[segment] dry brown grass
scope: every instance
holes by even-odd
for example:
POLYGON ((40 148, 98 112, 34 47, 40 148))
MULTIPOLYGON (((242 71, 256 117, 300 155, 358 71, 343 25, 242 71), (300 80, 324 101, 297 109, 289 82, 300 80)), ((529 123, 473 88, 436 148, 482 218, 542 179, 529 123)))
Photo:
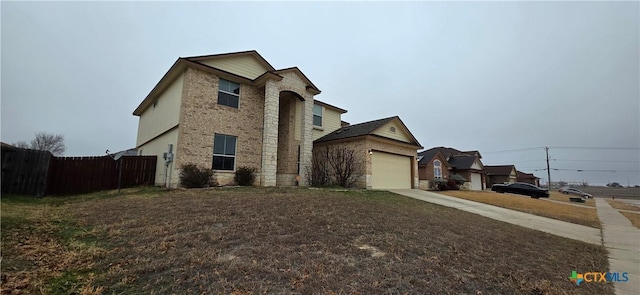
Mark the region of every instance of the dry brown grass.
POLYGON ((571 197, 579 197, 579 196, 567 194, 563 194, 559 192, 552 191, 551 190, 549 199, 568 203, 573 204, 577 204, 589 206, 595 208, 595 200, 593 199, 588 199, 583 203, 578 203, 569 201, 571 197))
POLYGON ((640 215, 639 213, 623 212, 619 211, 622 215, 626 217, 632 224, 634 226, 640 229, 640 215))
POLYGON ((446 195, 511 209, 560 220, 592 227, 597 228, 601 227, 595 208, 593 209, 560 204, 513 194, 501 194, 493 192, 481 191, 444 191, 439 193, 446 195))
MULTIPOLYGON (((89 273, 81 285, 95 293, 156 294, 176 293, 239 294, 281 293, 288 294, 406 294, 614 294, 611 284, 583 284, 578 287, 567 279, 572 269, 579 272, 608 269, 606 250, 602 247, 563 238, 385 192, 367 191, 340 192, 303 189, 268 189, 240 188, 179 191, 70 202, 47 210, 73 215, 75 227, 87 230, 98 241, 96 254, 79 252, 74 264, 66 263, 58 270, 64 272, 79 267, 87 269, 89 273)), ((4 235, 5 204, 3 199, 3 265, 3 290, 7 281, 14 281, 19 269, 27 269, 25 293, 40 293, 34 284, 37 275, 49 276, 46 265, 20 264, 21 259, 30 259, 14 241, 22 235, 34 235, 31 227, 15 227, 16 235, 4 235), (14 245, 10 253, 4 252, 9 244, 14 245)), ((54 234, 51 238, 72 254, 80 251, 69 246, 83 237, 76 235, 66 240, 54 234)), ((68 254, 53 253, 53 257, 63 257, 68 254)))
POLYGON ((640 212, 640 207, 629 204, 622 201, 607 199, 609 200, 606 200, 613 208, 621 210, 628 210, 633 211, 640 212))

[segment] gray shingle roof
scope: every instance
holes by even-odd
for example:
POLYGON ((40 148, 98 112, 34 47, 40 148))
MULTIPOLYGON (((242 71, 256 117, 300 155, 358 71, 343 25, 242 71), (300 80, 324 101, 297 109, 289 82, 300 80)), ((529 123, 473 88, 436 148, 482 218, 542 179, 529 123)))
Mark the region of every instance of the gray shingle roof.
POLYGON ((510 175, 511 171, 515 168, 514 165, 495 165, 493 166, 484 166, 485 170, 486 171, 488 175, 510 175))
POLYGON ((354 137, 356 137, 371 134, 375 130, 380 127, 398 117, 394 115, 394 117, 385 118, 376 120, 343 127, 332 132, 314 141, 315 142, 323 142, 354 137))
POLYGON ((459 154, 461 155, 452 155, 448 161, 450 165, 454 168, 459 169, 470 169, 474 163, 476 158, 477 157, 469 155, 463 154, 459 154))

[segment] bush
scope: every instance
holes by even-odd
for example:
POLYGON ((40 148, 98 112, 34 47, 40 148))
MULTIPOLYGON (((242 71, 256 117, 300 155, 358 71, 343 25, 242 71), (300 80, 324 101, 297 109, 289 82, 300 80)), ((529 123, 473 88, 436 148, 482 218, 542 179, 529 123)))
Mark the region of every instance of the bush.
POLYGON ((351 187, 357 180, 357 172, 362 170, 362 164, 358 161, 356 151, 346 147, 324 147, 314 150, 312 160, 311 167, 306 171, 309 184, 313 186, 318 186, 337 185, 343 187, 351 187))
POLYGON ((449 179, 446 184, 447 189, 450 190, 459 190, 459 186, 457 181, 454 179, 449 179))
POLYGON ((446 179, 435 179, 430 181, 430 188, 436 190, 440 191, 453 190, 457 190, 459 189, 459 185, 457 184, 456 180, 452 179, 444 180, 446 179))
POLYGON ((252 186, 256 178, 256 168, 243 166, 238 168, 235 173, 234 179, 237 184, 241 186, 252 186))
POLYGON ((217 186, 217 182, 214 176, 214 170, 205 168, 200 168, 194 164, 185 164, 181 166, 180 179, 180 183, 182 187, 187 188, 200 188, 212 186, 217 186))
POLYGON ((450 176, 450 180, 454 180, 456 185, 463 185, 467 180, 463 177, 457 174, 454 174, 450 176))

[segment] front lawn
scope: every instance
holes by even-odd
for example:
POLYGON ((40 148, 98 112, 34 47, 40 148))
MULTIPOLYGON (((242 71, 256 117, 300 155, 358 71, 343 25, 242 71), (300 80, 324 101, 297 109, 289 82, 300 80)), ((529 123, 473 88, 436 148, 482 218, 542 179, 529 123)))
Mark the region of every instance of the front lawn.
POLYGON ((437 192, 445 195, 469 200, 497 206, 560 220, 596 228, 601 227, 595 208, 591 209, 587 208, 546 201, 539 199, 535 199, 524 196, 506 193, 502 194, 494 192, 482 191, 466 191, 460 190, 458 191, 449 191, 437 192))
POLYGON ((164 192, 156 189, 126 190, 122 196, 108 194, 60 199, 2 198, 2 294, 18 291, 26 293, 143 294, 232 294, 274 293, 283 294, 406 294, 613 294, 612 285, 595 283, 576 285, 567 279, 572 272, 607 271, 608 265, 605 248, 520 227, 465 212, 379 191, 336 191, 287 188, 231 188, 164 192))

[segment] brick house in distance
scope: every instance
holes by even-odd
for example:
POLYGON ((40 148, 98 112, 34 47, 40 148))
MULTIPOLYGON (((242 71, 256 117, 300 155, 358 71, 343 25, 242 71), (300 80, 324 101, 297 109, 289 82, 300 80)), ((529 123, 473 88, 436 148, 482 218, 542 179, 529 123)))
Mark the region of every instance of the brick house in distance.
POLYGON ((344 135, 324 138, 318 145, 347 145, 366 157, 364 170, 358 172, 358 186, 369 188, 406 188, 417 187, 417 151, 421 146, 397 117, 388 118, 376 123, 361 123, 371 128, 359 128, 359 124, 348 126, 340 117, 348 111, 314 99, 321 91, 296 67, 275 70, 256 50, 232 53, 179 58, 135 110, 133 114, 140 117, 136 147, 139 155, 158 155, 156 184, 177 186, 180 165, 191 163, 216 170, 217 180, 223 185, 232 183, 236 168, 242 166, 255 167, 258 175, 255 185, 266 186, 306 185, 306 172, 311 163, 314 141, 343 129, 344 135), (403 171, 402 185, 384 182, 385 171, 376 170, 383 162, 403 171), (168 151, 168 145, 173 145, 174 161, 166 166, 162 154, 168 151), (374 156, 377 154, 388 155, 392 157, 374 156), (359 131, 351 134, 348 130, 359 131))
POLYGON ((466 181, 463 187, 472 190, 481 190, 485 189, 485 176, 484 167, 481 161, 481 154, 477 151, 460 151, 454 148, 442 147, 436 147, 418 153, 419 160, 418 164, 419 174, 419 178, 422 183, 420 187, 424 188, 428 187, 427 182, 439 178, 447 179, 453 175, 459 175, 466 179, 466 181), (441 171, 443 177, 438 177, 438 171, 441 171), (437 164, 441 165, 439 170, 437 164))
POLYGON ((513 183, 517 181, 517 171, 514 165, 488 165, 484 166, 487 177, 486 178, 486 187, 490 189, 493 184, 502 184, 513 183))
POLYGON ((520 171, 516 171, 517 175, 517 182, 523 182, 531 184, 538 186, 540 186, 540 178, 535 176, 534 174, 522 172, 520 171))

